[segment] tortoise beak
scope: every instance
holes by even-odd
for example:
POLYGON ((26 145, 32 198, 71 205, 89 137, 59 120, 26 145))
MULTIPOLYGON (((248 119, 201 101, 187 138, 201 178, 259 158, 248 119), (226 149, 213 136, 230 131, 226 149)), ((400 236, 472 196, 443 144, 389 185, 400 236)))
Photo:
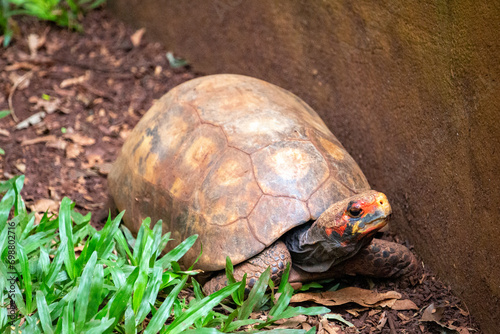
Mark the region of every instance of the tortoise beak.
POLYGON ((353 228, 353 232, 357 234, 362 236, 371 235, 386 225, 388 216, 392 213, 392 210, 388 200, 385 194, 381 193, 377 193, 374 197, 374 201, 372 203, 370 212, 360 219, 353 228))

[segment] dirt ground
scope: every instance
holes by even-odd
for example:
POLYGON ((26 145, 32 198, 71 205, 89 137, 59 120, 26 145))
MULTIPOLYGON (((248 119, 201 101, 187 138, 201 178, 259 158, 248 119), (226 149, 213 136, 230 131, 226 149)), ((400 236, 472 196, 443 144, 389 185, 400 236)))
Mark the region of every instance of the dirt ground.
MULTIPOLYGON (((96 217, 106 211, 107 195, 106 175, 127 135, 140 118, 156 99, 178 84, 202 74, 190 71, 189 67, 171 68, 166 56, 167 51, 161 45, 148 40, 147 31, 144 36, 111 17, 104 9, 89 14, 83 22, 84 33, 73 32, 27 18, 18 19, 20 33, 10 47, 0 50, 0 110, 13 109, 16 116, 0 119, 0 146, 7 153, 0 157, 1 178, 6 179, 19 174, 26 174, 26 182, 23 194, 27 205, 32 211, 42 212, 48 209, 57 213, 58 203, 65 195, 75 201, 82 212, 92 212, 96 217)), ((354 324, 360 333, 480 333, 477 325, 468 313, 467 308, 447 287, 427 269, 415 287, 397 281, 369 280, 361 278, 340 280, 341 286, 356 286, 381 292, 394 290, 415 304, 414 309, 398 310, 388 307, 361 307, 353 303, 332 307, 333 311, 354 324)), ((332 320, 327 321, 312 317, 303 317, 288 325, 297 328, 307 328, 316 324, 320 332, 333 333, 352 333, 357 332, 332 320)), ((387 238, 403 243, 396 235, 388 234, 387 238)))

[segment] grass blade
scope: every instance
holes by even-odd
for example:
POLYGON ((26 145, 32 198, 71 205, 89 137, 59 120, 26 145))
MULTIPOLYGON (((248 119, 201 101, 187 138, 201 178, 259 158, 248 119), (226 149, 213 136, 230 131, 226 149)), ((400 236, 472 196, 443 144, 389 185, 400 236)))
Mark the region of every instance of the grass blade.
POLYGON ((141 304, 148 280, 148 272, 151 255, 153 248, 153 240, 152 236, 148 232, 147 240, 145 244, 142 256, 140 257, 139 272, 138 280, 135 282, 134 289, 134 293, 132 303, 134 313, 137 313, 138 309, 141 304))
POLYGON ((24 251, 23 247, 18 244, 17 247, 17 251, 21 268, 22 275, 25 292, 25 298, 26 306, 28 313, 33 312, 32 305, 32 283, 28 259, 24 251))
POLYGON ((75 264, 76 259, 74 249, 73 235, 72 231, 71 212, 71 201, 68 197, 64 197, 61 203, 59 213, 59 235, 62 243, 67 244, 66 251, 64 258, 64 262, 67 272, 69 276, 72 280, 77 276, 75 264))
POLYGON ((89 303, 86 320, 90 320, 98 311, 99 307, 104 299, 103 293, 104 277, 104 272, 102 264, 97 264, 95 267, 92 278, 92 282, 90 288, 89 303))
POLYGON ((256 306, 256 305, 260 303, 263 297, 268 286, 270 275, 270 267, 268 267, 261 275, 256 283, 251 290, 247 299, 242 305, 239 312, 238 316, 238 320, 244 320, 248 318, 256 306))
POLYGON ((140 306, 136 314, 136 326, 143 321, 151 310, 151 305, 153 305, 157 297, 162 280, 162 275, 163 271, 161 267, 155 266, 145 292, 140 306))
POLYGON ((124 324, 125 334, 136 334, 137 332, 135 324, 135 315, 133 310, 131 306, 130 305, 126 308, 124 319, 125 317, 124 324))
POLYGON ((38 290, 36 293, 36 300, 39 318, 40 321, 43 329, 44 333, 51 334, 53 334, 52 321, 50 315, 48 306, 44 295, 42 291, 38 290))
POLYGON ((169 252, 162 257, 157 263, 157 264, 161 265, 163 269, 168 268, 171 262, 175 262, 179 260, 193 245, 199 236, 195 234, 189 237, 169 252))
POLYGON ((216 292, 196 303, 194 307, 190 308, 179 317, 174 320, 168 327, 168 332, 171 334, 175 334, 181 332, 186 329, 193 324, 195 320, 205 316, 209 312, 218 304, 224 299, 231 295, 240 285, 239 283, 233 283, 216 292))
POLYGON ((14 205, 16 196, 15 194, 15 190, 11 187, 5 194, 0 202, 0 227, 5 227, 1 225, 3 225, 6 223, 9 216, 11 210, 14 205))
POLYGON ((279 297, 277 302, 276 303, 271 309, 269 312, 269 316, 273 317, 282 313, 288 306, 294 291, 290 284, 289 285, 288 281, 284 288, 284 290, 279 297))
POLYGON ((128 277, 125 283, 115 294, 111 299, 103 310, 107 308, 107 317, 110 319, 114 318, 113 325, 104 333, 110 333, 110 329, 111 331, 121 319, 130 301, 135 280, 137 279, 139 272, 139 268, 136 268, 128 277))
POLYGON ((178 285, 177 284, 174 288, 169 294, 155 314, 153 316, 143 334, 154 334, 158 333, 170 315, 170 310, 171 312, 172 305, 183 287, 187 281, 188 277, 187 274, 178 285))
POLYGON ((45 283, 49 288, 55 283, 57 276, 60 271, 61 268, 64 261, 64 254, 66 250, 67 245, 64 243, 59 246, 55 255, 53 262, 50 264, 49 271, 46 278, 45 283))
POLYGON ((75 333, 74 329, 75 325, 73 321, 74 315, 74 302, 72 301, 68 303, 64 309, 63 314, 62 334, 63 333, 73 334, 75 333))
POLYGON ((90 288, 95 267, 97 259, 97 252, 93 252, 91 257, 84 269, 82 275, 80 279, 78 290, 78 301, 75 306, 75 326, 76 332, 80 332, 84 326, 86 321, 87 311, 89 303, 90 288))

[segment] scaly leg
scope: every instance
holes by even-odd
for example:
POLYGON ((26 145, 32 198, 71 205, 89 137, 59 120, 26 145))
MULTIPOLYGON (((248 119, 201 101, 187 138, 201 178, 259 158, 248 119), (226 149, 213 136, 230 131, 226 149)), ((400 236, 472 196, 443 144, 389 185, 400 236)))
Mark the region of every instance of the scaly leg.
MULTIPOLYGON (((281 277, 285 270, 287 263, 291 261, 290 253, 283 242, 277 241, 269 247, 265 249, 260 253, 252 258, 234 267, 234 276, 237 281, 241 280, 244 274, 247 273, 247 288, 250 289, 256 282, 262 273, 270 266, 271 268, 271 278, 275 285, 279 284, 281 277)), ((210 294, 221 289, 228 284, 224 270, 208 281, 203 288, 206 294, 210 294)))

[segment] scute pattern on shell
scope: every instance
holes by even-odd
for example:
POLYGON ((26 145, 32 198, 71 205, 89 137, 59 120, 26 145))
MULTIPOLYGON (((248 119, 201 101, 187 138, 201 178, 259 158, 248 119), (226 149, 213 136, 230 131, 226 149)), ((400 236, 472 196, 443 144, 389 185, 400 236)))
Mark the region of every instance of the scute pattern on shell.
POLYGON ((290 229, 319 216, 330 205, 348 196, 370 188, 358 166, 314 111, 298 97, 278 87, 260 80, 238 75, 214 75, 191 80, 171 90, 150 109, 129 136, 109 176, 109 187, 119 210, 127 210, 123 221, 135 232, 144 218, 150 216, 153 222, 162 219, 164 232, 171 232, 174 240, 168 244, 169 250, 192 234, 199 234, 199 240, 184 258, 186 265, 192 264, 203 246, 203 254, 197 266, 205 270, 218 270, 224 268, 226 256, 230 256, 234 264, 241 262, 260 252, 290 229))

